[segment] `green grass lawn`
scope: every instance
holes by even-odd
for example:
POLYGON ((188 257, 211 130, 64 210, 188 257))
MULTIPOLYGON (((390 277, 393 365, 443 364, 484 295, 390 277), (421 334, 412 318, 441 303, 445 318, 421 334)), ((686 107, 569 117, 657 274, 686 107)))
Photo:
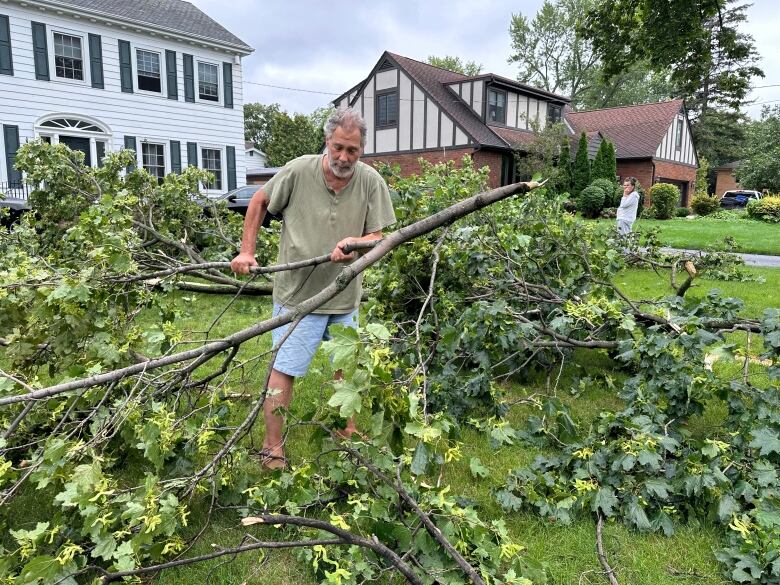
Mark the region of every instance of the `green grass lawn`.
MULTIPOLYGON (((663 245, 677 248, 700 249, 711 247, 722 250, 727 250, 724 240, 727 236, 734 238, 737 247, 726 251, 759 254, 780 255, 780 225, 751 220, 737 221, 720 221, 706 218, 700 219, 677 218, 666 220, 640 219, 634 224, 634 230, 642 232, 654 228, 658 228, 661 241, 663 245)), ((615 226, 615 220, 598 220, 601 225, 615 226)))
MULTIPOLYGON (((549 581, 553 585, 605 583, 594 549, 594 525, 592 521, 581 521, 569 526, 557 526, 529 513, 509 514, 500 509, 491 494, 491 489, 501 486, 509 470, 531 462, 541 450, 518 444, 494 449, 484 434, 465 427, 463 434, 463 459, 448 466, 446 477, 454 492, 473 499, 484 518, 504 518, 513 537, 526 547, 526 554, 547 564, 549 581), (487 479, 477 480, 469 473, 468 462, 477 456, 492 473, 487 479)), ((724 585, 730 581, 723 578, 712 551, 722 545, 720 529, 705 522, 680 525, 672 538, 637 533, 615 523, 606 525, 604 539, 611 563, 617 568, 619 582, 640 585, 704 584, 724 585)), ((170 585, 182 582, 202 582, 209 574, 213 583, 237 583, 277 585, 296 582, 301 585, 314 584, 316 580, 306 564, 289 551, 276 551, 265 554, 251 553, 226 563, 222 560, 165 572, 156 578, 155 583, 170 585)), ((703 296, 712 288, 719 288, 725 295, 742 297, 745 301, 744 315, 757 317, 766 306, 780 306, 780 269, 749 269, 752 274, 765 277, 766 283, 715 282, 700 278, 688 294, 692 297, 703 296)), ((586 427, 601 410, 619 408, 619 402, 612 392, 594 387, 575 398, 564 391, 560 393, 571 408, 576 422, 586 427)), ((645 270, 627 270, 618 275, 615 282, 634 299, 647 299, 660 297, 671 293, 667 278, 645 270)), ((190 554, 205 553, 212 549, 212 543, 221 546, 235 546, 245 532, 235 512, 223 511, 216 516, 213 524, 190 554)), ((327 370, 323 355, 318 355, 313 373, 298 381, 293 407, 328 397, 327 378, 316 370, 327 370)), ((227 313, 217 328, 226 330, 262 316, 271 309, 265 300, 241 300, 227 313)), ((289 440, 289 455, 293 461, 315 456, 306 429, 296 429, 289 440)), ((186 303, 189 317, 204 324, 212 319, 218 304, 193 300, 186 303)), ((609 370, 610 362, 604 354, 582 352, 577 359, 580 366, 592 371, 609 370)), ((692 421, 691 428, 708 428, 720 424, 723 414, 716 407, 702 422, 692 421)), ((509 421, 518 428, 531 412, 523 407, 514 407, 509 414, 509 421)), ((524 397, 536 389, 514 385, 508 390, 513 397, 524 397)), ((245 382, 246 390, 257 391, 259 377, 252 373, 245 382)), ((257 341, 253 351, 265 349, 268 342, 257 341)), ((255 436, 260 441, 263 429, 256 429, 255 436)), ((607 372, 619 379, 620 372, 607 372)), ((252 350, 242 347, 242 353, 252 350)))
MULTIPOLYGON (((550 585, 598 584, 606 582, 595 553, 594 523, 587 519, 568 526, 558 526, 531 514, 503 512, 492 497, 491 489, 502 485, 509 470, 531 462, 542 450, 522 444, 492 448, 485 434, 467 427, 463 432, 462 459, 448 465, 445 478, 455 493, 474 499, 483 518, 503 518, 515 540, 525 546, 529 557, 546 563, 550 585), (487 479, 475 480, 468 469, 471 457, 478 457, 491 473, 487 479)), ((643 585, 727 585, 712 551, 722 546, 721 529, 702 521, 679 525, 674 536, 640 534, 616 523, 606 524, 603 542, 620 584, 643 585)), ((312 585, 317 582, 308 564, 298 559, 293 551, 246 552, 245 554, 165 571, 149 582, 168 585, 187 583, 282 585, 312 585)), ((230 297, 179 295, 177 301, 183 316, 178 325, 188 330, 187 339, 203 339, 207 330, 211 339, 240 329, 271 315, 269 298, 240 298, 219 318, 230 297)), ((705 295, 710 288, 718 288, 726 294, 745 298, 744 315, 757 317, 766 306, 780 306, 780 269, 750 269, 753 274, 764 276, 766 283, 740 283, 697 280, 689 296, 705 295)), ((248 531, 240 525, 239 512, 234 509, 217 510, 197 544, 186 555, 193 556, 213 551, 215 547, 237 546, 248 531)), ((594 386, 573 398, 566 389, 566 382, 574 373, 566 372, 558 394, 570 406, 575 421, 585 429, 601 410, 621 407, 613 392, 594 386)), ((671 293, 667 278, 645 270, 627 270, 616 276, 615 283, 634 300, 656 298, 671 293)), ((318 353, 311 373, 297 382, 292 411, 322 401, 329 396, 326 358, 318 353)), ((256 396, 265 374, 266 357, 260 357, 230 379, 230 390, 256 396)), ((307 429, 297 427, 288 439, 288 454, 293 462, 317 455, 307 429)), ((593 372, 605 371, 619 381, 622 373, 610 371, 611 363, 603 352, 581 352, 576 353, 577 367, 593 372)), ((51 494, 37 492, 15 501, 12 516, 52 506, 51 494)), ((268 335, 242 345, 239 360, 260 356, 270 347, 268 335)), ((196 534, 204 517, 208 498, 202 497, 189 502, 193 510, 189 529, 196 534)), ((720 424, 723 415, 715 407, 701 422, 691 421, 691 431, 720 424)), ((508 419, 516 428, 522 426, 530 413, 527 406, 513 406, 508 419)), ((508 388, 511 397, 522 398, 539 389, 515 384, 508 388)), ((256 538, 275 539, 274 527, 251 531, 256 538)), ((262 439, 262 423, 251 434, 257 445, 262 439)), ((398 583, 392 579, 381 582, 398 583)))

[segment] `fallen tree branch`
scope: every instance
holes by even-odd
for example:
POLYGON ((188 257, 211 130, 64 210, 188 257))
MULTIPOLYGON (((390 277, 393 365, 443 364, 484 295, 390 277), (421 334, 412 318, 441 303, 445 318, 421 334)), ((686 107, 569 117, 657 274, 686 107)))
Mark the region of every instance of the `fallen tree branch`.
POLYGON ((599 561, 611 585, 619 585, 613 569, 608 562, 604 551, 602 539, 602 531, 604 518, 600 511, 596 513, 598 517, 596 527, 596 548, 599 561))
POLYGON ((477 194, 421 220, 388 234, 372 249, 344 268, 334 282, 317 294, 302 302, 288 312, 237 332, 223 339, 186 351, 162 357, 82 379, 58 384, 25 394, 0 398, 0 406, 33 400, 40 400, 78 389, 98 386, 134 375, 208 355, 215 355, 293 321, 299 316, 309 314, 344 290, 351 281, 398 246, 497 202, 517 194, 526 193, 540 184, 531 182, 514 184, 477 194))

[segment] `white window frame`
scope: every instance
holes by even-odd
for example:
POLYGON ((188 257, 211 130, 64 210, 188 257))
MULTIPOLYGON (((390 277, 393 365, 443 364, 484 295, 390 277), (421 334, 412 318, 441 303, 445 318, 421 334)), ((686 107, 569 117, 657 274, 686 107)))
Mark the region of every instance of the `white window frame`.
POLYGON ((133 91, 141 95, 165 98, 167 99, 167 75, 164 49, 159 48, 137 43, 131 42, 131 56, 133 87, 133 91), (140 89, 138 85, 138 75, 137 52, 139 50, 158 54, 160 61, 160 71, 161 91, 157 92, 153 91, 140 89))
POLYGON ((91 86, 91 73, 90 69, 91 57, 89 50, 86 33, 61 27, 47 27, 47 42, 48 40, 47 56, 50 72, 49 79, 59 83, 74 84, 82 86, 87 85, 91 86), (83 80, 65 78, 57 76, 56 71, 56 63, 54 37, 55 33, 79 38, 81 42, 83 73, 83 80))
POLYGON ((204 170, 208 170, 203 167, 203 149, 220 151, 220 160, 221 164, 220 175, 221 189, 206 189, 204 184, 201 185, 203 192, 210 196, 220 195, 227 192, 227 172, 226 149, 224 145, 208 144, 198 144, 198 168, 204 170))
POLYGON ((195 86, 194 90, 196 102, 200 103, 223 106, 224 81, 223 78, 222 64, 211 60, 194 57, 194 78, 195 86), (199 90, 200 76, 199 64, 201 63, 216 66, 217 70, 217 80, 218 84, 217 91, 217 101, 201 99, 199 90))
POLYGON ((172 172, 170 165, 168 145, 168 141, 163 139, 146 137, 137 138, 136 158, 137 156, 137 168, 145 168, 143 164, 143 144, 152 144, 162 146, 163 150, 163 165, 164 169, 163 174, 163 178, 172 172))
POLYGON ((52 144, 58 144, 59 140, 60 134, 71 136, 81 137, 90 139, 90 157, 93 169, 98 167, 96 142, 105 142, 105 156, 114 151, 113 144, 113 136, 111 131, 106 125, 97 120, 90 117, 79 114, 65 113, 53 113, 35 122, 34 129, 34 134, 35 138, 49 137, 52 144), (46 121, 60 118, 70 118, 79 120, 93 125, 104 130, 100 133, 71 128, 64 128, 60 130, 54 128, 42 127, 39 125, 46 121))

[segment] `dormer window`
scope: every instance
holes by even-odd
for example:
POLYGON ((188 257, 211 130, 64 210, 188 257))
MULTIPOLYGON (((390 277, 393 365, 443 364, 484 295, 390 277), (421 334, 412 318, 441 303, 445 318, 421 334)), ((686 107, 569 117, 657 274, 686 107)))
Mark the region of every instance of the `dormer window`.
POLYGON ((84 75, 82 41, 80 37, 55 32, 53 35, 54 44, 55 66, 55 75, 60 78, 84 81, 84 75))
POLYGON ((506 124, 506 92, 494 89, 488 89, 488 98, 487 121, 490 122, 494 122, 502 124, 506 124))
POLYGON ((160 61, 160 54, 155 52, 139 49, 136 50, 137 60, 137 80, 138 90, 162 93, 160 61))

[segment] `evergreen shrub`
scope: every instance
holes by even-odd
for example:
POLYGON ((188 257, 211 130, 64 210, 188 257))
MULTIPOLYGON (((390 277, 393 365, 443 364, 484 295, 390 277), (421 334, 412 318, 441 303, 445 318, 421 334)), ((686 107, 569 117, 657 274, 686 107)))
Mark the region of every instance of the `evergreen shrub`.
POLYGON ((656 183, 650 187, 649 193, 654 211, 654 215, 656 219, 671 219, 674 215, 677 204, 680 198, 680 192, 677 186, 667 183, 656 183))

